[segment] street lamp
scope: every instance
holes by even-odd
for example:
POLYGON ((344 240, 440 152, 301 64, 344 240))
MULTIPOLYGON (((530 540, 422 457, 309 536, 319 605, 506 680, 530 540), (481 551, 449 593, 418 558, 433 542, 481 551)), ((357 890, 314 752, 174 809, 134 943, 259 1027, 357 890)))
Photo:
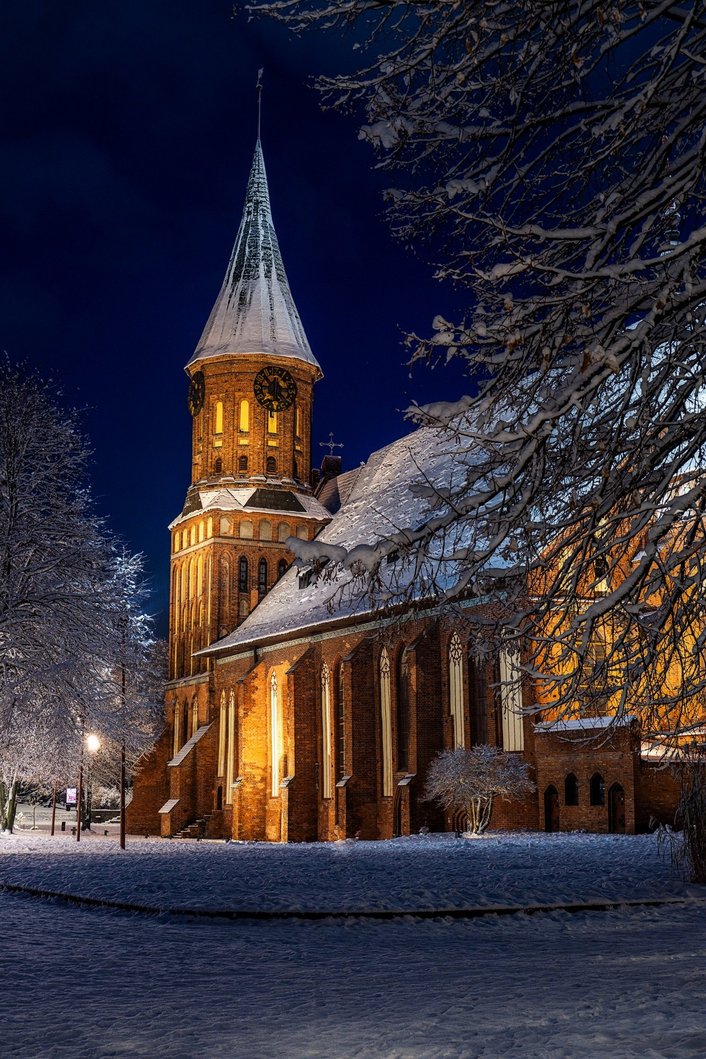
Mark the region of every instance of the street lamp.
POLYGON ((81 822, 83 795, 83 764, 84 746, 91 754, 95 754, 100 748, 101 744, 100 740, 96 734, 89 734, 82 739, 81 746, 78 793, 77 802, 77 826, 76 830, 77 838, 77 842, 80 841, 81 833, 81 822))

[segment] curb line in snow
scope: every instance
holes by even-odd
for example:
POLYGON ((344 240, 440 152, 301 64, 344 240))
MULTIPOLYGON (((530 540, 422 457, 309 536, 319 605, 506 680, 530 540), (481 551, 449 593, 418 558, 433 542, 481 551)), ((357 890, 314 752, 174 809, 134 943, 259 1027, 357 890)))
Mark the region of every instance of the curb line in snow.
POLYGON ((624 908, 648 908, 705 904, 706 898, 663 898, 561 903, 520 906, 486 906, 467 908, 425 909, 312 910, 279 909, 275 910, 163 908, 147 905, 64 893, 29 887, 17 884, 0 882, 0 891, 53 900, 85 907, 102 908, 153 916, 169 916, 237 920, 276 920, 373 919, 386 920, 407 918, 438 919, 448 918, 470 919, 488 916, 529 915, 561 911, 571 913, 609 911, 624 908))

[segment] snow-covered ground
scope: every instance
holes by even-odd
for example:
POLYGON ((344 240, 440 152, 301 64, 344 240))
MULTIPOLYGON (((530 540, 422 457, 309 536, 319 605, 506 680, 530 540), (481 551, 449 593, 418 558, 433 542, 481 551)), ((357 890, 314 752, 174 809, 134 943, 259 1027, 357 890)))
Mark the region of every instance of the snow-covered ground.
POLYGON ((706 888, 687 885, 658 854, 652 836, 492 835, 474 841, 443 836, 336 845, 272 846, 131 840, 124 854, 102 834, 77 844, 68 836, 0 836, 0 881, 169 908, 418 909, 649 897, 687 898, 687 904, 571 914, 564 911, 467 920, 404 918, 382 921, 359 919, 239 921, 125 914, 0 893, 4 995, 18 999, 6 1006, 0 1033, 2 1058, 134 1056, 322 1057, 465 1057, 677 1059, 706 1056, 706 888))

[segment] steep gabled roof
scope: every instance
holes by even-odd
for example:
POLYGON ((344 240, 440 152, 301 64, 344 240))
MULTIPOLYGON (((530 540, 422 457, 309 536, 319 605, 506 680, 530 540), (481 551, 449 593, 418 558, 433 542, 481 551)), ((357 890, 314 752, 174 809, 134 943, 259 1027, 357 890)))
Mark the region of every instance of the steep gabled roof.
POLYGON ((272 219, 267 180, 261 146, 258 138, 248 183, 243 214, 223 284, 190 364, 216 356, 260 353, 302 360, 321 370, 312 353, 291 293, 272 219))

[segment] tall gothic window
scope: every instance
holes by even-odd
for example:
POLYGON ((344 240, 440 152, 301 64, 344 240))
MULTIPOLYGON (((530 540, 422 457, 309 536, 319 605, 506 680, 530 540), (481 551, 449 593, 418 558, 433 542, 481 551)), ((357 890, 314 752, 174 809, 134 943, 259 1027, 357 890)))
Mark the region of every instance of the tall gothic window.
POLYGON ((397 766, 399 770, 408 769, 409 755, 410 711, 410 662, 408 650, 404 649, 399 653, 397 675, 397 712, 396 716, 397 740, 397 766))
POLYGON ((295 405, 295 437, 299 440, 301 437, 302 426, 301 423, 301 409, 299 405, 295 405))
POLYGON ((277 412, 269 411, 267 417, 267 430, 268 434, 276 434, 278 430, 278 416, 277 412))
POLYGON ((241 400, 239 407, 239 432, 249 432, 249 404, 248 400, 241 400))
POLYGON ((243 556, 239 558, 238 577, 238 583, 239 591, 243 592, 247 592, 249 587, 249 570, 247 557, 243 556))
POLYGON ((450 641, 449 654, 449 705, 453 728, 453 743, 454 749, 465 747, 463 677, 463 654, 461 640, 455 631, 450 641))
POLYGON ((258 566, 258 592, 260 599, 267 593, 267 562, 265 558, 260 558, 258 566))
POLYGON ((346 729, 345 724, 344 693, 344 666, 342 662, 337 668, 337 678, 334 682, 334 713, 335 735, 336 742, 335 747, 335 774, 337 779, 341 779, 345 774, 346 729))
POLYGON ((270 682, 270 736, 271 758, 271 796, 275 797, 279 796, 281 745, 278 688, 277 677, 273 671, 270 682))
POLYGON ((522 695, 521 674, 519 666, 519 653, 515 644, 501 648, 499 659, 500 698, 502 719, 502 741, 503 749, 508 752, 524 750, 524 733, 522 709, 522 695))
POLYGON ((382 795, 390 798, 393 794, 392 733, 391 726, 391 676, 389 658, 386 648, 382 648, 379 664, 382 758, 382 795))
POLYGON ((332 795, 331 770, 332 761, 331 746, 331 725, 330 714, 331 708, 330 675, 328 665, 324 663, 321 673, 321 719, 322 741, 322 798, 329 799, 332 795))
POLYGON ((226 768, 225 777, 226 783, 225 800, 227 804, 232 804, 233 783, 235 774, 235 698, 234 691, 230 691, 228 703, 227 744, 226 759, 226 768))
POLYGON ((214 445, 218 447, 222 446, 223 424, 223 403, 219 400, 215 405, 214 428, 214 445))
POLYGON ((222 777, 225 773, 226 755, 226 726, 227 728, 226 698, 225 691, 222 691, 220 699, 219 722, 218 762, 218 776, 222 777))

